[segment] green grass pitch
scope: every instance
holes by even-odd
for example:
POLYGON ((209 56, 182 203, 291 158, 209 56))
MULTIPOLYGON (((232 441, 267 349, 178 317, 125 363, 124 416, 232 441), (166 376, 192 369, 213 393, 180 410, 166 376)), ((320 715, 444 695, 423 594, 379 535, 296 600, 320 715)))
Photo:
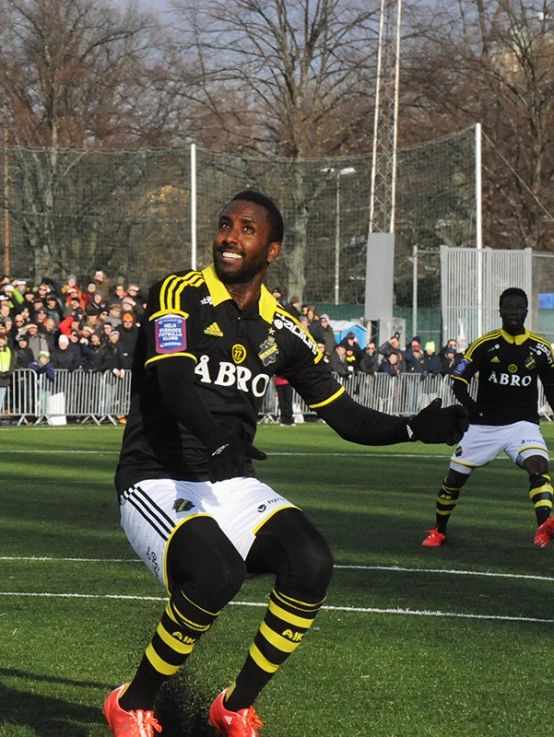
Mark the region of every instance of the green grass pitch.
MULTIPOLYGON (((256 467, 260 478, 303 508, 330 541, 337 564, 326 604, 299 650, 285 664, 259 698, 256 707, 265 724, 260 737, 544 737, 552 731, 550 711, 553 653, 554 544, 541 551, 532 544, 535 522, 525 474, 503 458, 472 475, 450 523, 449 544, 437 550, 421 548, 422 537, 434 522, 434 498, 448 466, 449 448, 407 444, 385 448, 365 448, 343 442, 322 423, 292 428, 261 425, 256 442, 270 457, 256 467)), ((110 737, 100 709, 108 691, 131 677, 164 608, 164 590, 135 557, 120 527, 112 478, 121 439, 120 427, 0 428, 0 737, 110 737)), ((167 737, 216 737, 206 719, 210 702, 238 671, 263 614, 271 578, 249 578, 236 598, 197 647, 186 667, 163 688, 156 711, 167 737)), ((550 448, 554 448, 554 425, 542 424, 550 448)))

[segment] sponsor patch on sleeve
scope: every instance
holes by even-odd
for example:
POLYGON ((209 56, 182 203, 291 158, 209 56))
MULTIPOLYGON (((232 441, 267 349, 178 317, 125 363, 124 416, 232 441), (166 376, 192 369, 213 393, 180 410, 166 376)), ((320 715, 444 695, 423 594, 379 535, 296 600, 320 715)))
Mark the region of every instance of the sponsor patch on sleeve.
POLYGON ((455 369, 453 373, 454 376, 460 376, 462 375, 465 368, 470 362, 467 358, 463 358, 455 369))
POLYGON ((155 345, 157 354, 169 354, 186 350, 187 345, 186 334, 186 319, 180 315, 168 314, 160 317, 155 320, 155 345))

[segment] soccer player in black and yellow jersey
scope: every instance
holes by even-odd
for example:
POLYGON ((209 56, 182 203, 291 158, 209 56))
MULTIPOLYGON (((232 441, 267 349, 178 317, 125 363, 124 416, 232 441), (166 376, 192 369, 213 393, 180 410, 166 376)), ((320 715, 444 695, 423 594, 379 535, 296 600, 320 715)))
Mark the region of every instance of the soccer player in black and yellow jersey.
POLYGON ((486 465, 504 451, 513 462, 527 471, 529 478, 529 492, 535 511, 538 528, 533 541, 539 547, 546 547, 554 536, 554 521, 551 517, 553 490, 548 470, 548 451, 540 430, 538 408, 538 378, 542 382, 547 400, 554 408, 554 361, 550 344, 541 337, 528 331, 524 325, 528 310, 528 297, 520 288, 508 288, 501 294, 499 302, 502 327, 479 338, 470 346, 452 375, 454 392, 457 398, 470 412, 470 426, 451 457, 450 468, 436 499, 436 526, 421 543, 426 547, 437 547, 445 543, 447 523, 459 499, 460 492, 474 468, 486 465), (469 394, 470 380, 478 373, 478 389, 476 401, 469 394))
POLYGON ((333 377, 312 336, 275 299, 262 284, 268 267, 279 255, 284 228, 281 214, 271 199, 250 190, 237 195, 221 212, 213 247, 214 263, 202 271, 173 273, 152 287, 135 354, 131 404, 116 476, 123 528, 137 553, 168 590, 169 598, 161 620, 132 681, 111 692, 104 705, 104 713, 115 737, 151 737, 162 729, 153 712, 155 697, 162 684, 183 665, 201 635, 208 631, 223 607, 237 594, 248 572, 267 572, 276 578, 265 615, 236 680, 215 699, 208 715, 214 727, 226 737, 256 737, 261 723, 251 705, 265 685, 301 642, 323 603, 334 563, 327 543, 298 507, 255 478, 252 460, 263 460, 266 455, 253 446, 258 412, 271 377, 283 375, 313 409, 343 437, 356 443, 381 445, 419 439, 425 442, 458 442, 468 425, 467 412, 460 406, 443 409, 436 403, 407 421, 357 405, 333 377))

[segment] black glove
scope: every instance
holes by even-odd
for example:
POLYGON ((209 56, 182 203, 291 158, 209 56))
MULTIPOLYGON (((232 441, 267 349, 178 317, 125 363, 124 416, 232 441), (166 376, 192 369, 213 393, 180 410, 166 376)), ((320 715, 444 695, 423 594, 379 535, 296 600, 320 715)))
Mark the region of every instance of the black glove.
POLYGON ((247 459, 262 460, 267 459, 267 455, 245 440, 230 434, 221 434, 209 448, 209 465, 208 470, 209 480, 213 483, 246 474, 247 459))
POLYGON ((419 440, 425 443, 445 443, 449 445, 454 445, 458 443, 469 426, 468 411, 461 405, 456 405, 441 409, 442 402, 441 398, 436 398, 430 405, 408 420, 408 433, 411 440, 419 440))

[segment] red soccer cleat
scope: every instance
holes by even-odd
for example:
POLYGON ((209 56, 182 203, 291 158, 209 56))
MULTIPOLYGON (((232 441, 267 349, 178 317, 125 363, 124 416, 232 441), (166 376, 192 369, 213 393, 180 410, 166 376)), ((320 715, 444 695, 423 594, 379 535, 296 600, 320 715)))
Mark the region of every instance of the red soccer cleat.
POLYGON ((554 518, 549 518, 539 526, 535 535, 534 540, 535 545, 541 548, 545 548, 550 542, 554 537, 554 518))
POLYGON ((224 703, 225 696, 227 688, 214 700, 209 711, 209 720, 216 730, 226 737, 259 737, 257 727, 263 727, 263 723, 257 716, 253 707, 242 709, 237 712, 230 711, 225 708, 224 703))
POLYGON ((115 737, 154 737, 154 731, 161 733, 162 727, 154 716, 154 712, 141 710, 131 711, 125 711, 119 705, 119 696, 128 684, 124 684, 109 694, 104 703, 103 713, 114 736, 115 737))
POLYGON ((428 530, 428 537, 425 538, 422 543, 422 546, 427 547, 438 547, 442 545, 446 542, 446 534, 438 531, 438 527, 432 530, 428 530))

